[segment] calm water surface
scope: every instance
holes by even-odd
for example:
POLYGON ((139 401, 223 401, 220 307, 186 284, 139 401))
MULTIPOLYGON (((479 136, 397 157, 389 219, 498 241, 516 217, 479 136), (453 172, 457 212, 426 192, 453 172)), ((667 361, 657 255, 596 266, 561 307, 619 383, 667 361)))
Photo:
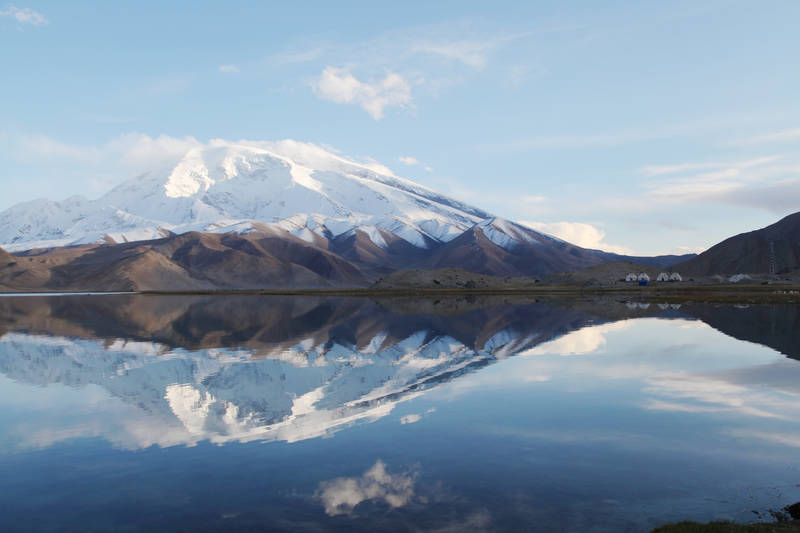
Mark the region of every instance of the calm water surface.
POLYGON ((796 306, 649 305, 609 300, 549 302, 504 299, 392 300, 247 297, 113 296, 12 297, 0 299, 0 531, 396 530, 401 531, 646 531, 665 522, 684 519, 754 521, 762 513, 800 500, 800 314, 796 306))

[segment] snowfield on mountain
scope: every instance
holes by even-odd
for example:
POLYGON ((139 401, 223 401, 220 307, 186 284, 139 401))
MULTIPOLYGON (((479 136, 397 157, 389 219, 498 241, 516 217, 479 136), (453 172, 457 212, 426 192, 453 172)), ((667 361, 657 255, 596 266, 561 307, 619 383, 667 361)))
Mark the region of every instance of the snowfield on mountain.
POLYGON ((362 227, 378 247, 386 244, 377 229, 385 230, 420 248, 451 240, 476 223, 489 218, 489 214, 396 176, 381 166, 356 163, 313 145, 289 141, 273 143, 236 143, 213 141, 207 145, 189 150, 173 168, 156 169, 128 180, 95 201, 76 196, 63 201, 37 200, 16 205, 0 214, 0 246, 10 251, 75 244, 125 242, 159 238, 174 233, 193 231, 221 233, 251 231, 253 222, 274 224, 306 240, 312 240, 314 234, 330 239, 362 227))

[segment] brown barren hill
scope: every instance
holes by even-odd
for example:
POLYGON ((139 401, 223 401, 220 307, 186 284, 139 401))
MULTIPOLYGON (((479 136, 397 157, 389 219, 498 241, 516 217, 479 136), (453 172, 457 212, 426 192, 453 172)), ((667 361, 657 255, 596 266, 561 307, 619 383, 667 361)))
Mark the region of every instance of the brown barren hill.
POLYGON ((295 287, 365 286, 368 282, 357 268, 334 253, 287 233, 211 234, 192 232, 156 240, 118 244, 31 250, 15 256, 6 252, 0 258, 0 284, 14 290, 137 291, 141 290, 182 291, 224 289, 249 289, 295 287))
POLYGON ((729 275, 740 273, 757 274, 766 274, 770 272, 770 260, 774 260, 775 273, 789 273, 800 268, 800 212, 788 216, 767 227, 728 238, 695 257, 674 267, 677 271, 698 276, 706 276, 718 274, 729 275))
POLYGON ((94 246, 81 246, 46 249, 36 249, 16 254, 11 254, 3 250, 0 254, 0 283, 4 291, 12 291, 39 290, 46 289, 52 282, 53 269, 69 262, 90 250, 94 246))

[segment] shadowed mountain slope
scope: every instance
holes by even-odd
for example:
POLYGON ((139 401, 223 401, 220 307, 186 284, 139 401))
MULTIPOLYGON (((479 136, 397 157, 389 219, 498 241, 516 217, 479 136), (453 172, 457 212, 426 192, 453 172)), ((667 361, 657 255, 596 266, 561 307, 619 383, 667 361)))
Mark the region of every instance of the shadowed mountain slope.
POLYGON ((787 272, 800 268, 800 212, 788 216, 773 224, 764 228, 730 237, 697 256, 673 267, 678 271, 693 275, 703 275, 749 273, 770 273, 770 255, 774 252, 775 269, 776 273, 787 272))

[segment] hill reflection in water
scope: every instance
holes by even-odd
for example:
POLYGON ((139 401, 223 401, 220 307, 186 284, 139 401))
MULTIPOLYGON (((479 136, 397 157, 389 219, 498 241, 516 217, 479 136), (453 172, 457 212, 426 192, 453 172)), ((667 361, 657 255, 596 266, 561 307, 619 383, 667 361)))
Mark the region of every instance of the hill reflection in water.
POLYGON ((516 531, 523 523, 538 531, 645 531, 669 519, 753 519, 752 510, 777 509, 799 499, 800 379, 798 310, 792 306, 721 306, 648 304, 612 300, 541 300, 521 298, 386 299, 236 296, 206 297, 120 296, 0 297, 0 457, 1 529, 35 517, 31 529, 236 530, 403 530, 516 531), (131 501, 147 511, 131 514, 131 501))

